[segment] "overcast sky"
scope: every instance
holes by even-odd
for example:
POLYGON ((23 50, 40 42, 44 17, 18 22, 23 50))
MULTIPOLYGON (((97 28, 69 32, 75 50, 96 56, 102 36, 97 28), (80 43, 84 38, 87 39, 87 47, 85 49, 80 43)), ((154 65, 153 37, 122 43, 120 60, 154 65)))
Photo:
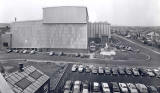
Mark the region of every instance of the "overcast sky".
POLYGON ((160 26, 160 0, 0 0, 0 23, 8 22, 12 22, 14 21, 14 17, 17 17, 17 21, 26 20, 37 20, 42 19, 42 8, 46 7, 63 6, 87 6, 88 10, 89 18, 90 21, 95 22, 102 21, 106 21, 112 24, 113 25, 122 25, 141 26, 160 26))

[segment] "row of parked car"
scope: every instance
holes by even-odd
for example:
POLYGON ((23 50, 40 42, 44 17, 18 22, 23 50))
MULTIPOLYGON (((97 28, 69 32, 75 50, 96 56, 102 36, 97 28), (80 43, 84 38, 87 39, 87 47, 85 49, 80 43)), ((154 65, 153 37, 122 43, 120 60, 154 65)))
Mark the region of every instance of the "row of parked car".
POLYGON ((49 54, 49 56, 59 55, 60 56, 67 56, 74 57, 87 58, 90 56, 88 55, 83 54, 85 53, 67 53, 61 52, 57 53, 53 51, 50 51, 49 54))
POLYGON ((139 53, 140 51, 140 49, 136 49, 126 44, 125 44, 119 40, 116 40, 110 44, 112 47, 116 47, 117 49, 121 49, 121 51, 131 51, 139 53), (115 41, 116 41, 116 42, 115 43, 115 41))
POLYGON ((71 72, 76 72, 76 71, 81 73, 83 72, 97 74, 101 74, 112 75, 110 74, 115 75, 128 75, 141 76, 145 76, 156 77, 160 78, 160 68, 146 68, 140 67, 142 68, 138 68, 132 67, 134 68, 124 67, 97 67, 92 65, 88 65, 74 64, 71 69, 73 71, 71 72))
MULTIPOLYGON (((51 51, 46 53, 50 56, 67 56, 76 57, 85 58, 89 58, 89 55, 85 55, 84 53, 74 53, 70 54, 72 53, 68 54, 70 53, 65 53, 61 51, 59 52, 57 52, 51 51)), ((17 49, 13 50, 10 49, 5 52, 9 53, 14 52, 14 53, 18 53, 29 54, 34 54, 38 52, 34 50, 24 50, 26 49, 18 50, 17 49)))
POLYGON ((10 49, 5 52, 9 53, 13 52, 16 53, 20 53, 27 54, 27 53, 31 54, 35 54, 37 52, 34 50, 24 50, 26 49, 18 50, 17 49, 13 50, 10 49))
POLYGON ((76 81, 67 80, 65 84, 64 85, 63 92, 66 93, 156 93, 160 92, 159 89, 159 87, 151 86, 147 86, 143 84, 139 83, 134 84, 132 83, 122 83, 112 82, 106 83, 108 82, 91 82, 93 83, 86 81, 83 82, 78 80, 76 81))

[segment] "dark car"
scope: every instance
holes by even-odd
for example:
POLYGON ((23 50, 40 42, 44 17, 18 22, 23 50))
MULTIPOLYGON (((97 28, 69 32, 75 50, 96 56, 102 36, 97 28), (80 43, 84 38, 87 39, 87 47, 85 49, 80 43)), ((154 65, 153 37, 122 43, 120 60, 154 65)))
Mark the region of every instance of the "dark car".
POLYGON ((124 75, 125 73, 124 68, 118 68, 118 71, 120 75, 124 75))
POLYGON ((148 86, 148 89, 149 93, 158 93, 158 91, 156 87, 152 86, 148 86))
POLYGON ((9 49, 5 52, 9 53, 12 52, 12 51, 13 50, 9 49))
POLYGON ((89 66, 87 66, 86 65, 85 70, 87 73, 91 72, 91 70, 89 66))
POLYGON ((115 82, 111 82, 111 87, 112 93, 120 93, 120 89, 117 83, 115 82))
POLYGON ((139 68, 139 72, 141 76, 146 76, 147 74, 145 69, 143 68, 139 68))
POLYGON ((105 67, 104 70, 106 75, 107 73, 107 75, 111 74, 111 69, 109 67, 105 67))
POLYGON ((99 73, 98 72, 98 68, 97 67, 93 67, 92 69, 92 73, 95 74, 99 73))
POLYGON ((89 89, 89 83, 90 82, 87 81, 83 82, 83 89, 89 89))
POLYGON ((127 75, 131 75, 132 73, 130 68, 126 67, 125 70, 125 71, 127 75))
POLYGON ((113 76, 114 75, 118 75, 118 73, 117 68, 113 68, 111 69, 112 71, 113 76))

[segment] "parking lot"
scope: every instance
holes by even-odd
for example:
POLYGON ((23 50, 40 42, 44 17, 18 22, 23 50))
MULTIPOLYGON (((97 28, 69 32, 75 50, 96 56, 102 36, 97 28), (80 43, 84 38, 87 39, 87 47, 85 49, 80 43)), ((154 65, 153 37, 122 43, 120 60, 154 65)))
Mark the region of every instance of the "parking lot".
MULTIPOLYGON (((100 74, 98 70, 98 68, 96 73, 90 72, 86 72, 84 68, 82 72, 80 71, 78 71, 78 67, 76 71, 73 72, 72 69, 72 64, 70 64, 68 68, 68 70, 66 70, 66 73, 64 77, 63 76, 64 80, 59 84, 60 86, 58 91, 57 89, 58 93, 63 93, 63 89, 65 82, 65 81, 70 80, 73 82, 78 80, 82 82, 88 81, 91 85, 94 82, 99 82, 97 83, 105 82, 109 83, 111 82, 115 82, 120 83, 118 82, 125 83, 135 83, 133 84, 140 83, 147 85, 145 86, 149 86, 151 85, 156 86, 156 87, 160 85, 160 78, 159 78, 155 75, 156 76, 151 76, 147 75, 143 76, 141 74, 139 75, 134 75, 132 71, 132 74, 128 75, 127 76, 126 71, 123 75, 118 72, 118 71, 117 69, 117 74, 115 75, 114 76, 112 70, 110 74, 105 74, 105 70, 104 72, 100 74)), ((102 67, 106 67, 108 65, 101 65, 102 67)), ((118 68, 116 67, 109 67, 112 68, 118 68)))

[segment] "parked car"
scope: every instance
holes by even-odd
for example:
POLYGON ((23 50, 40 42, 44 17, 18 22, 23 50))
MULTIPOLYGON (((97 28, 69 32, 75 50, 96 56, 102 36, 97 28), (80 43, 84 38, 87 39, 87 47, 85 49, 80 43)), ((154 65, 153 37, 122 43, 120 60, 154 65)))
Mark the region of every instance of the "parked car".
POLYGON ((140 93, 148 93, 147 87, 143 84, 137 83, 136 85, 135 83, 136 87, 140 93))
POLYGON ((78 70, 79 72, 83 72, 84 66, 83 65, 79 65, 78 70))
POLYGON ((147 74, 151 77, 154 77, 155 75, 151 69, 146 69, 147 74))
POLYGON ((58 56, 63 56, 64 54, 62 51, 58 53, 58 56))
POLYGON ((105 73, 104 72, 103 67, 99 67, 98 73, 101 74, 105 73))
POLYGON ((12 51, 16 53, 20 52, 16 49, 14 50, 12 51))
POLYGON ((55 55, 56 54, 52 51, 50 51, 49 54, 49 56, 55 55))
POLYGON ((122 67, 118 68, 118 71, 120 75, 124 75, 125 74, 124 69, 125 68, 120 68, 122 67))
POLYGON ((148 86, 148 92, 151 93, 158 93, 158 91, 156 87, 152 86, 148 86))
POLYGON ((153 69, 154 74, 155 72, 156 77, 160 78, 160 70, 158 69, 153 69))
POLYGON ((81 81, 78 81, 78 80, 74 82, 73 91, 73 93, 80 93, 81 81))
POLYGON ((119 86, 122 93, 129 93, 128 90, 127 85, 124 83, 119 83, 119 86))
POLYGON ((83 84, 83 86, 82 93, 89 93, 89 85, 88 81, 85 81, 83 84))
POLYGON ((137 68, 132 68, 132 72, 134 76, 139 76, 140 74, 137 68))
POLYGON ((127 75, 131 75, 132 73, 130 68, 126 67, 125 70, 125 71, 127 75))
POLYGON ((75 57, 80 57, 80 54, 79 53, 75 53, 75 57))
POLYGON ((80 57, 83 58, 86 56, 82 53, 80 53, 80 57))
POLYGON ((88 65, 87 67, 86 65, 85 70, 87 73, 91 72, 91 69, 88 65))
POLYGON ((35 54, 35 50, 31 50, 30 53, 31 54, 35 54))
POLYGON ((74 85, 73 89, 73 93, 80 93, 80 85, 74 85))
POLYGON ((64 90, 64 93, 72 93, 71 90, 64 90))
POLYGON ((9 53, 12 52, 12 51, 13 50, 9 49, 5 52, 9 53))
POLYGON ((147 74, 145 69, 143 68, 139 68, 139 72, 141 76, 146 76, 147 74))
POLYGON ((93 74, 97 74, 98 72, 98 71, 97 67, 92 67, 92 72, 93 74))
POLYGON ((106 68, 103 70, 105 70, 105 74, 109 75, 110 74, 112 73, 110 71, 112 70, 108 67, 104 67, 106 68))
POLYGON ((133 83, 127 83, 128 89, 130 93, 138 93, 138 91, 136 87, 133 83))
POLYGON ((118 75, 117 68, 113 68, 111 69, 112 71, 113 76, 114 75, 118 75))
POLYGON ((71 80, 67 80, 64 86, 64 90, 71 90, 72 82, 71 80))
POLYGON ((118 84, 115 82, 111 82, 111 87, 112 85, 111 90, 112 88, 112 93, 120 93, 120 90, 118 84))
POLYGON ((72 72, 75 72, 77 70, 78 66, 77 65, 73 65, 72 68, 72 72))
POLYGON ((93 86, 92 93, 101 93, 100 90, 100 84, 97 82, 93 82, 93 86))
POLYGON ((102 82, 102 89, 103 93, 110 93, 111 92, 109 87, 108 83, 106 83, 102 82))
POLYGON ((29 51, 25 50, 22 50, 24 51, 21 53, 25 54, 29 51))

